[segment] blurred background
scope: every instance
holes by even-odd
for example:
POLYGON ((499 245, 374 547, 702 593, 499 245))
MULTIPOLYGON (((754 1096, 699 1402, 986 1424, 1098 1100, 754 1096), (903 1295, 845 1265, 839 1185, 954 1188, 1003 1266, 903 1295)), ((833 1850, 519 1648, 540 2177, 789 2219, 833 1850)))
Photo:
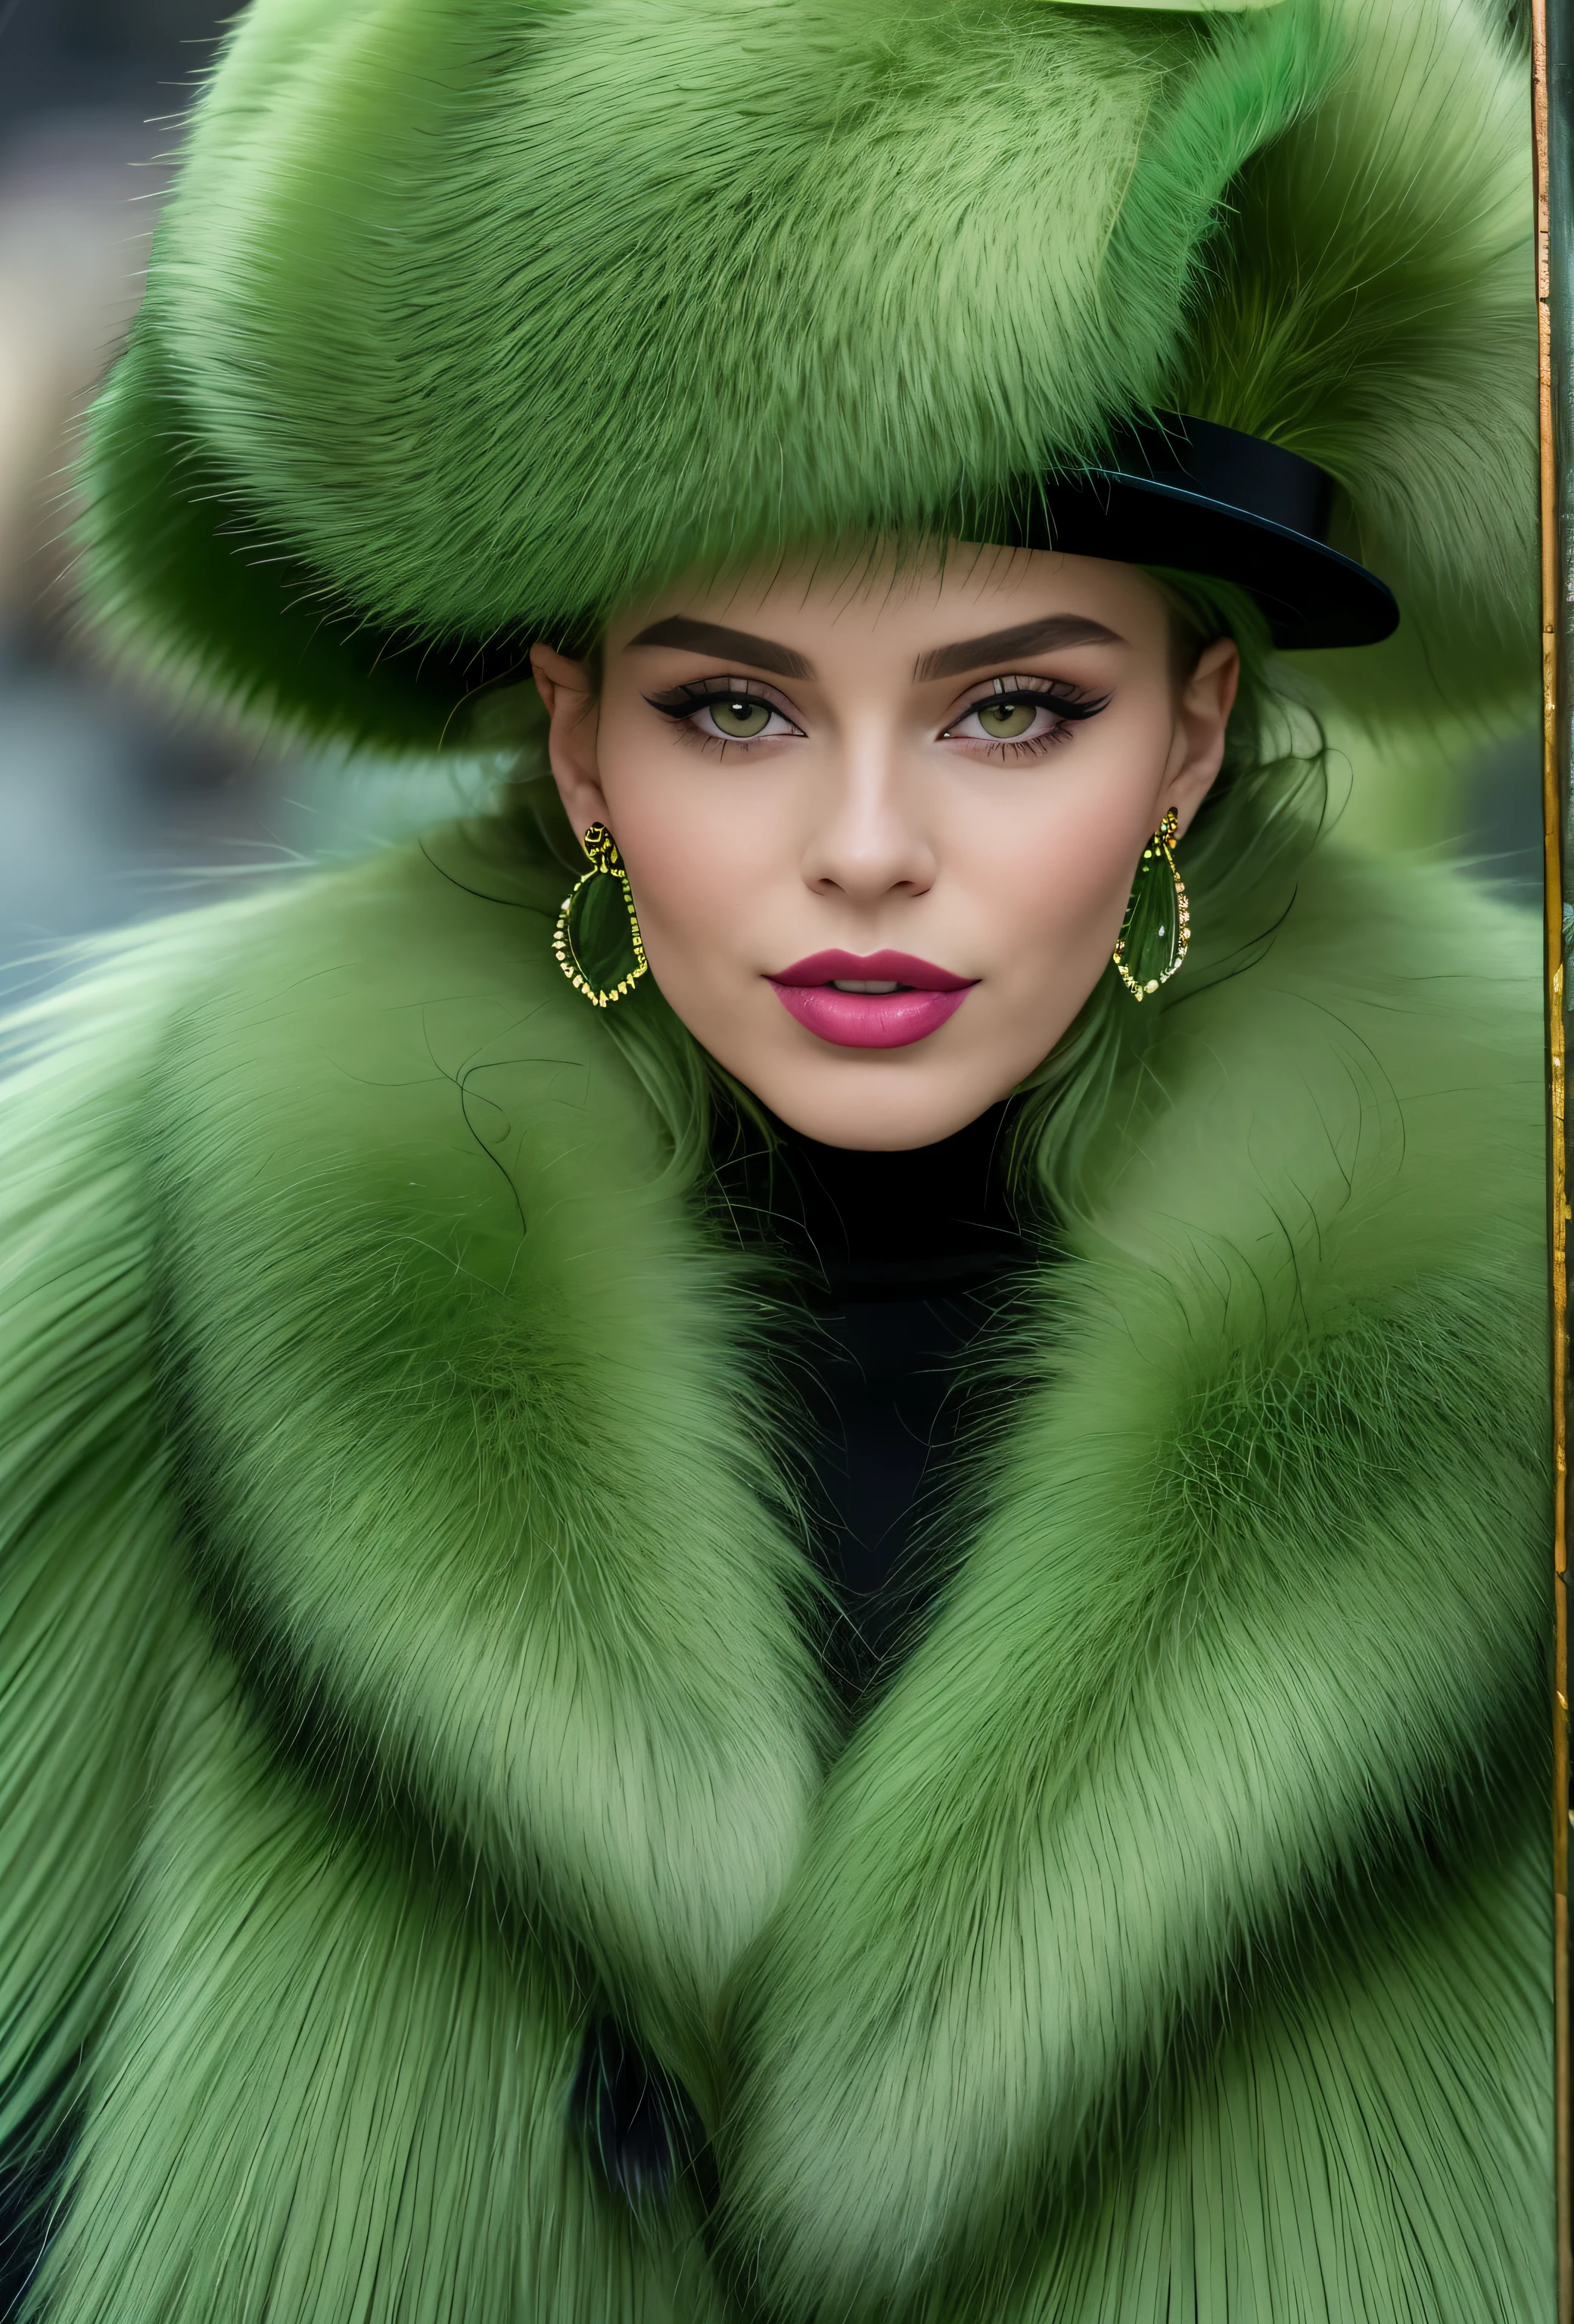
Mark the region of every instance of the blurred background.
MULTIPOLYGON (((76 422, 136 309, 151 232, 190 93, 227 15, 210 0, 0 0, 0 991, 14 995, 47 979, 61 940, 193 901, 303 859, 344 856, 455 808, 464 779, 428 770, 356 765, 277 748, 114 667, 95 645, 71 599, 69 470, 76 422)), ((1538 744, 1531 738, 1466 755, 1462 776, 1440 779, 1435 750, 1355 782, 1344 819, 1378 844, 1465 852, 1486 875, 1533 894, 1541 853, 1538 744)))
POLYGON ((352 853, 462 804, 463 779, 447 772, 356 764, 281 749, 113 666, 82 624, 71 589, 69 468, 78 420, 138 307, 151 234, 192 88, 236 5, 187 0, 0 0, 0 992, 11 998, 46 980, 61 940, 203 899, 300 859, 352 853))

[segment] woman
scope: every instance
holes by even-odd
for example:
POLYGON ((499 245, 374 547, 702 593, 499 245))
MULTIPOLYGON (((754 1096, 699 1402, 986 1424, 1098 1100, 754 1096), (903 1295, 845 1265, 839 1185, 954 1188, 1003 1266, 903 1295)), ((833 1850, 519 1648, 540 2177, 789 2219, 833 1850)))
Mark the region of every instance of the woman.
POLYGON ((1538 1050, 1532 938, 1453 874, 1362 864, 1328 838, 1313 700, 1414 718, 1452 694, 1493 718, 1522 698, 1534 646, 1523 70, 1469 0, 1297 0, 1232 12, 1060 9, 1039 0, 573 0, 524 13, 495 0, 253 0, 204 91, 137 334, 93 419, 94 569, 124 619, 234 698, 319 729, 424 749, 446 735, 514 754, 494 816, 146 934, 17 1031, 5 1151, 2 2089, 49 2235, 23 2311, 55 2324, 232 2319, 923 2319, 926 2324, 1541 2319, 1552 2313, 1549 1923, 1541 1707, 1544 1548, 1538 1050))

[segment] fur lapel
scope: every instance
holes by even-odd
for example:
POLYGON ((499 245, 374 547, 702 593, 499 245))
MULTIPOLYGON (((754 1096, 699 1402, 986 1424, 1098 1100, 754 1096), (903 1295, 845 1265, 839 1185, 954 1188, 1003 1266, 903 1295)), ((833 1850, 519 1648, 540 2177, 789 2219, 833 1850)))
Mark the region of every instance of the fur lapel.
POLYGON ((477 839, 303 890, 180 1021, 164 1077, 160 1167, 169 1374, 184 1410, 185 1473, 208 1596, 269 1701, 422 1811, 562 1937, 715 2109, 715 2024, 731 1982, 736 2073, 721 2135, 732 2236, 786 2316, 875 2314, 1011 2228, 1250 1952, 1325 1909, 1336 1883, 1410 1849, 1514 1743, 1541 1620, 1539 1116, 1532 941, 1450 880, 1318 864, 1264 964, 1171 1010, 1101 1175, 1109 1194, 1048 1286, 1025 1357, 1033 1385, 989 1466, 983 1526, 930 1636, 817 1795, 828 1719, 796 1618, 804 1565, 780 1523, 747 1367, 748 1299, 662 1190, 646 1108, 598 1022, 555 978, 546 950, 557 880, 500 871, 477 839))
POLYGON ((176 1027, 165 1085, 159 1173, 170 1376, 184 1415, 187 1486, 209 1602, 267 1700, 309 1728, 319 1751, 418 1803, 532 1915, 554 1922, 619 2005, 705 2089, 704 2031, 734 1959, 762 1924, 798 1847, 823 1758, 826 1711, 796 1608, 807 1568, 770 1509, 772 1485, 740 1351, 747 1308, 659 1184, 660 1153, 633 1078, 549 959, 551 888, 508 874, 455 835, 442 869, 416 851, 301 894, 176 1027))
POLYGON ((967 2282, 1032 2224, 1250 1957, 1320 1923, 1337 1889, 1415 1863, 1468 1791, 1490 1794, 1540 1703, 1546 1549, 1540 1092, 1532 934, 1473 902, 1461 882, 1362 874, 1335 860, 1318 866, 1264 965, 1175 1010, 1151 1064, 1149 1103, 1108 1158, 1112 1195, 1050 1283, 1029 1350, 1038 1383, 995 1466, 989 1511, 939 1621, 832 1774, 802 1867, 746 1976, 739 2013, 740 2087, 724 2168, 735 2235, 779 2314, 884 2318, 949 2264, 967 2282), (1480 987, 1438 969, 1463 957, 1480 987))

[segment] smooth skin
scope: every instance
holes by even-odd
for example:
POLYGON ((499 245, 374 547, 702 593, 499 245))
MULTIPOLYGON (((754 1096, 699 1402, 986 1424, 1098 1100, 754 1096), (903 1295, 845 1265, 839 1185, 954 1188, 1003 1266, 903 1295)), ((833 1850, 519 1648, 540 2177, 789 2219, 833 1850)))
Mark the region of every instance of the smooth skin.
POLYGON ((1171 612, 1147 576, 1127 565, 1040 552, 954 549, 947 559, 838 576, 816 568, 724 586, 690 580, 613 621, 597 688, 585 665, 537 644, 532 669, 550 716, 551 770, 574 830, 605 822, 626 863, 653 976, 679 1017, 710 1054, 793 1130, 840 1148, 893 1150, 925 1146, 959 1130, 1024 1081, 1063 1035, 1107 968, 1142 849, 1171 807, 1183 834, 1218 772, 1240 667, 1232 641, 1210 643, 1189 671, 1178 666, 1171 612), (897 950, 971 981, 963 1002, 939 1028, 901 1047, 845 1047, 795 1019, 770 979, 825 949, 860 957, 897 950))

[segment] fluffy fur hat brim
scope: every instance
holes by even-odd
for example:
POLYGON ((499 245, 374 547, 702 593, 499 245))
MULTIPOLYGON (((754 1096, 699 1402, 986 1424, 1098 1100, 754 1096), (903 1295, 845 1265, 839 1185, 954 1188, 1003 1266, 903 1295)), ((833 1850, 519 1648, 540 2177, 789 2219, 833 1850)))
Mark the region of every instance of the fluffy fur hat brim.
POLYGON ((1123 418, 1171 403, 1284 442, 1330 467, 1343 489, 1342 537, 1389 579, 1422 644, 1412 671, 1466 669, 1477 699, 1523 678, 1533 640, 1533 346, 1523 77, 1474 0, 1298 0, 1216 17, 1045 6, 1042 0, 563 0, 522 11, 509 0, 254 1, 201 100, 135 343, 95 415, 92 558, 105 602, 223 690, 313 725, 419 744, 468 736, 468 706, 515 669, 531 636, 587 637, 618 603, 682 569, 875 532, 906 538, 943 529, 957 501, 1093 455, 1123 418))

